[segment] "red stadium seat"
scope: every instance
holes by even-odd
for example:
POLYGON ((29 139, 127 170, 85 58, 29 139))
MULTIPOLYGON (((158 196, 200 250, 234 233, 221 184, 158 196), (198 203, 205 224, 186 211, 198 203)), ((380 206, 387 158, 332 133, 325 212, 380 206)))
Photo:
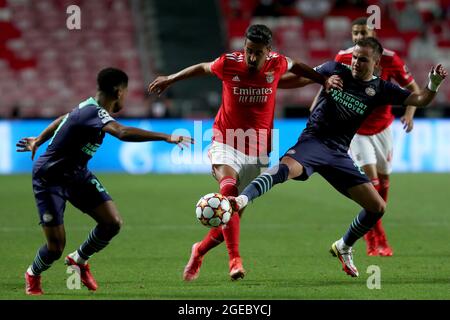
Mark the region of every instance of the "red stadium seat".
MULTIPOLYGON (((0 21, 0 76, 10 81, 1 83, 0 90, 7 93, 2 99, 2 107, 5 111, 18 102, 23 107, 25 116, 56 116, 69 105, 71 107, 81 100, 95 93, 95 77, 100 68, 110 66, 123 67, 133 78, 143 82, 142 72, 138 60, 137 46, 135 42, 134 27, 129 1, 115 0, 94 1, 88 0, 51 0, 29 1, 8 1, 0 0, 0 8, 8 6, 11 12, 11 22, 0 21), (70 5, 82 6, 82 32, 75 30, 71 31, 60 27, 65 26, 67 15, 62 13, 70 5), (23 101, 20 92, 27 91, 27 100, 23 101), (98 12, 108 12, 108 15, 99 15, 98 12)), ((144 105, 144 90, 133 83, 133 100, 144 105)))

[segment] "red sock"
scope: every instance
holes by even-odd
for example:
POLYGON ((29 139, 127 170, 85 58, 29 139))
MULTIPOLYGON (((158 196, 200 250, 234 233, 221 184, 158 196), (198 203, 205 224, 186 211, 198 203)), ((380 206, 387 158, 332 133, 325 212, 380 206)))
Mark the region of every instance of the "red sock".
MULTIPOLYGON (((212 228, 201 242, 198 248, 199 253, 202 255, 206 254, 209 250, 215 247, 224 241, 224 236, 223 231, 221 226, 217 228, 212 228)), ((229 177, 224 177, 220 182, 220 193, 225 196, 237 196, 238 194, 236 183, 236 179, 229 177)), ((228 224, 231 222, 231 218, 228 224)), ((227 246, 228 248, 228 241, 227 246)))
MULTIPOLYGON (((226 244, 230 259, 240 257, 239 250, 240 224, 240 218, 238 214, 233 214, 230 220, 227 225, 223 227, 223 234, 226 244)), ((238 189, 236 185, 237 181, 231 177, 224 177, 220 182, 220 186, 221 194, 225 196, 238 196, 238 189)))
POLYGON ((388 196, 389 187, 390 185, 389 178, 385 178, 387 179, 380 179, 380 186, 379 193, 383 199, 387 202, 388 196))
POLYGON ((371 179, 371 182, 375 188, 378 193, 380 193, 380 180, 378 178, 375 178, 371 179))
MULTIPOLYGON (((389 187, 389 181, 387 178, 387 187, 385 190, 385 179, 381 180, 377 178, 373 179, 372 178, 372 183, 382 198, 386 201, 387 194, 387 190, 389 187)), ((384 242, 386 238, 384 230, 381 219, 379 219, 375 225, 372 230, 375 232, 375 236, 377 237, 379 242, 384 242)))
POLYGON ((222 228, 220 227, 216 227, 218 228, 212 228, 201 242, 198 248, 198 252, 202 255, 206 254, 209 250, 213 248, 223 242, 224 238, 222 232, 222 228))

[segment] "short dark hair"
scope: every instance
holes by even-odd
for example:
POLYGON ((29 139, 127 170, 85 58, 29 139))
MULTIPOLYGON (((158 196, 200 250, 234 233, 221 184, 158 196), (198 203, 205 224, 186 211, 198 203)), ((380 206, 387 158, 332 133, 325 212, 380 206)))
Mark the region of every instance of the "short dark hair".
POLYGON ((368 47, 372 48, 374 52, 381 56, 383 52, 383 48, 381 44, 376 38, 372 37, 368 37, 357 41, 356 44, 357 46, 364 47, 368 47))
POLYGON ((248 27, 246 31, 246 38, 255 43, 262 44, 267 45, 265 46, 270 46, 272 41, 272 33, 270 29, 266 26, 261 24, 256 24, 248 27))
POLYGON ((117 86, 123 86, 127 87, 128 83, 128 78, 127 74, 123 71, 119 69, 114 68, 110 68, 112 67, 103 69, 98 73, 97 78, 97 82, 98 90, 104 93, 109 96, 113 97, 117 97, 117 86))
POLYGON ((353 20, 351 25, 352 27, 356 25, 367 25, 367 22, 368 18, 366 17, 360 17, 353 20))

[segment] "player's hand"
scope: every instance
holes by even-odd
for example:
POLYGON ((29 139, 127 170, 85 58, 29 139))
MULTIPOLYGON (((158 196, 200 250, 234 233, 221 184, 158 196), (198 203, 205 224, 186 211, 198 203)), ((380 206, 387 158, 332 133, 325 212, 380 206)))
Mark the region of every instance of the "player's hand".
POLYGON ((182 136, 172 135, 168 137, 166 141, 169 143, 177 144, 182 150, 184 145, 186 147, 187 147, 191 144, 194 144, 194 139, 190 137, 182 136))
POLYGON ((15 150, 18 152, 26 152, 31 151, 31 159, 34 160, 35 154, 38 148, 37 139, 36 137, 26 137, 19 140, 16 145, 17 149, 15 150))
POLYGON ((403 124, 403 128, 407 134, 408 133, 411 132, 414 126, 414 124, 413 117, 405 114, 405 115, 400 118, 401 123, 403 124))
POLYGON ((168 76, 158 76, 148 87, 148 89, 149 93, 153 93, 158 95, 159 96, 160 96, 162 92, 170 86, 170 80, 169 82, 168 76))
POLYGON ((443 64, 439 64, 435 67, 433 66, 430 71, 428 77, 429 75, 429 81, 428 88, 432 91, 436 93, 438 89, 443 80, 447 77, 448 73, 446 69, 441 65, 443 64))
POLYGON ((343 88, 343 82, 341 78, 337 75, 331 75, 326 81, 324 86, 327 93, 328 93, 332 90, 330 89, 342 90, 343 88))

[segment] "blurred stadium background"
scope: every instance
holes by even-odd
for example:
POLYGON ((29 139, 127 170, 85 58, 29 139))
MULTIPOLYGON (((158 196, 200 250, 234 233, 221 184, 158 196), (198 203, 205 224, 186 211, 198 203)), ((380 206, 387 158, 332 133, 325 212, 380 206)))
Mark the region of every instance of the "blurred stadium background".
MULTIPOLYGON (((373 3, 381 8, 381 27, 377 34, 384 46, 397 52, 407 63, 419 86, 424 87, 430 66, 439 62, 450 67, 450 0, 379 1, 349 0, 206 0, 199 1, 113 0, 90 1, 85 0, 0 0, 0 132, 4 138, 0 145, 0 173, 29 172, 32 162, 14 151, 15 141, 25 135, 36 135, 52 119, 70 110, 81 101, 95 93, 95 78, 98 71, 104 67, 113 66, 124 69, 130 76, 127 106, 118 117, 133 119, 125 123, 150 129, 171 132, 177 128, 188 128, 193 134, 191 120, 203 120, 202 132, 211 127, 211 121, 219 108, 221 97, 221 83, 214 77, 197 78, 175 84, 161 98, 147 94, 146 87, 158 74, 169 74, 195 63, 213 60, 224 52, 242 49, 244 31, 251 23, 265 23, 272 29, 274 34, 274 50, 313 66, 334 58, 338 50, 351 47, 351 21, 360 16, 368 16, 365 9, 373 3), (67 9, 73 3, 81 8, 81 30, 70 30, 66 27, 67 9), (43 120, 38 122, 7 121, 36 118, 43 120)), ((409 135, 405 135, 398 120, 394 126, 395 150, 394 171, 450 171, 450 147, 445 138, 449 134, 450 100, 450 86, 445 82, 430 108, 416 110, 416 129, 409 135)), ((155 172, 210 172, 207 158, 201 166, 172 166, 166 161, 171 155, 169 149, 157 144, 144 148, 107 140, 101 151, 92 162, 94 170, 140 173, 155 172), (116 166, 110 164, 111 154, 117 157, 116 166), (156 163, 167 164, 161 168, 156 163)), ((280 130, 280 145, 273 159, 293 142, 304 125, 309 106, 318 89, 315 84, 298 90, 278 90, 276 111, 277 126, 280 130), (294 125, 287 120, 301 118, 300 122, 294 125)), ((394 113, 399 116, 404 112, 403 107, 395 106, 394 113)), ((202 146, 204 151, 209 141, 207 136, 202 146)))
MULTIPOLYGON (((244 31, 249 24, 259 22, 266 24, 274 31, 274 49, 286 55, 314 66, 333 58, 339 50, 351 46, 350 23, 354 18, 365 15, 368 5, 377 4, 381 9, 381 30, 376 31, 383 45, 399 54, 406 62, 419 85, 424 86, 430 66, 439 61, 450 67, 450 0, 225 0, 177 1, 103 0, 99 1, 79 0, 0 0, 0 118, 53 118, 69 110, 83 98, 92 94, 97 70, 112 65, 125 69, 131 78, 128 108, 122 113, 123 117, 165 117, 202 118, 214 116, 220 102, 220 82, 208 78, 188 81, 176 85, 161 99, 146 96, 146 86, 158 73, 167 74, 194 63, 212 60, 225 51, 242 49, 244 31), (67 30, 66 25, 66 9, 71 3, 81 7, 81 30, 67 30)), ((307 117, 307 109, 318 87, 310 86, 301 90, 279 90, 277 117, 307 117)), ((450 85, 445 85, 430 109, 417 111, 417 116, 434 117, 450 117, 450 85)))

